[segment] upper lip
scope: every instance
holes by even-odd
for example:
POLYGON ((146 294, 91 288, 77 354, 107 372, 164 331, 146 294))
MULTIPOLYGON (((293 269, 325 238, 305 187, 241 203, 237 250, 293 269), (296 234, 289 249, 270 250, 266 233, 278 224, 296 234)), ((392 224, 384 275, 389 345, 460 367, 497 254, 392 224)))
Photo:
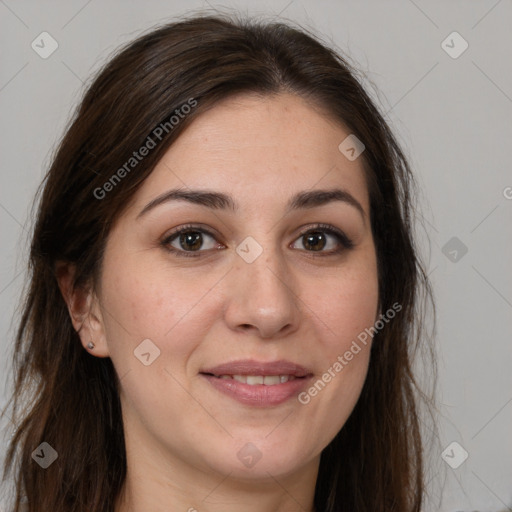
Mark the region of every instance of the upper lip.
POLYGON ((260 376, 283 375, 292 375, 298 377, 303 377, 311 375, 311 372, 305 367, 287 360, 280 360, 268 362, 264 362, 248 359, 243 360, 238 360, 203 369, 200 373, 206 373, 216 375, 243 375, 260 376))

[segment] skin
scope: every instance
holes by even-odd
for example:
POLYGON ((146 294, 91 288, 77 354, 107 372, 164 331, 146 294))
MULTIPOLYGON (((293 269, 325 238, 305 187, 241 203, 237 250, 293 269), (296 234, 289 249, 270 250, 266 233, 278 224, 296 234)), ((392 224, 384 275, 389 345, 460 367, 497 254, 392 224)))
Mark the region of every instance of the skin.
MULTIPOLYGON (((70 269, 58 279, 85 349, 97 357, 111 357, 121 381, 121 398, 127 450, 127 478, 115 512, 175 511, 224 512, 312 511, 320 454, 346 422, 359 396, 367 373, 371 340, 309 403, 301 404, 296 397, 270 408, 244 405, 217 391, 199 373, 201 369, 237 359, 251 358, 266 362, 285 358, 309 368, 314 375, 311 385, 348 350, 359 333, 376 322, 378 310, 377 260, 369 220, 369 199, 361 158, 349 162, 337 147, 351 133, 296 96, 285 94, 263 98, 250 94, 228 99, 196 119, 165 154, 113 227, 108 238, 99 285, 91 292, 69 291, 70 269), (164 192, 178 187, 226 193, 238 203, 238 210, 214 209, 180 200, 163 203, 137 218, 144 206, 164 192), (160 245, 176 227, 196 223, 213 232, 215 239, 204 233, 199 257, 179 257, 160 245), (286 213, 287 200, 298 192, 342 187, 362 205, 364 216, 353 206, 342 200, 286 213), (355 244, 346 250, 334 236, 321 230, 320 251, 314 251, 301 234, 305 227, 312 232, 318 222, 341 229, 355 244), (148 337, 160 349, 160 356, 147 367, 134 356, 134 349, 148 337), (255 261, 247 264, 235 249, 249 235, 264 249, 255 261), (262 456, 251 469, 242 464, 236 453, 250 441, 262 456), (340 254, 327 254, 338 247, 340 254), (92 339, 96 348, 86 348, 92 339)), ((186 251, 183 247, 176 238, 171 246, 186 251)))

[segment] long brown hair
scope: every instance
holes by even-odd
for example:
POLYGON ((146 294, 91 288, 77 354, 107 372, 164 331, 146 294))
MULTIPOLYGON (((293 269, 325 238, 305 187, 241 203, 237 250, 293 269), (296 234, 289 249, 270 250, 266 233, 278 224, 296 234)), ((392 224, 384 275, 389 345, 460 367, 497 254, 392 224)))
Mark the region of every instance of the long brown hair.
POLYGON ((383 313, 397 303, 402 306, 401 312, 375 335, 366 382, 354 411, 336 437, 322 452, 314 502, 317 512, 420 511, 424 493, 424 474, 418 400, 418 391, 411 367, 416 348, 426 345, 422 313, 432 293, 413 240, 413 176, 398 143, 346 59, 306 31, 284 23, 255 21, 226 15, 197 15, 152 30, 120 50, 103 68, 89 86, 55 154, 49 170, 39 190, 39 202, 31 246, 29 264, 30 275, 14 349, 15 379, 11 415, 17 427, 9 447, 4 472, 15 476, 15 512, 21 511, 24 496, 28 512, 111 512, 125 478, 126 461, 117 377, 110 359, 91 357, 82 347, 56 280, 56 262, 70 262, 75 268, 73 288, 97 282, 107 236, 112 225, 170 145, 195 118, 221 100, 246 91, 270 96, 284 91, 301 96, 329 117, 345 126, 366 145, 363 157, 370 198, 372 230, 378 259, 379 301, 383 313), (106 199, 98 192, 160 125, 193 98, 197 105, 172 128, 167 131, 152 151, 110 187, 106 199), (30 456, 43 441, 48 443, 59 453, 56 462, 43 471, 30 456))

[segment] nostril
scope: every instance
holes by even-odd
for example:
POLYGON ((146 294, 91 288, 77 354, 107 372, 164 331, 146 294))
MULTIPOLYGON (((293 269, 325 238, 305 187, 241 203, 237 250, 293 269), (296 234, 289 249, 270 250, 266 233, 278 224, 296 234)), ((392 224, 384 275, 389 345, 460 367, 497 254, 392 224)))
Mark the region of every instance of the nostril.
POLYGON ((244 330, 248 330, 252 328, 253 326, 250 324, 240 324, 240 328, 244 330))

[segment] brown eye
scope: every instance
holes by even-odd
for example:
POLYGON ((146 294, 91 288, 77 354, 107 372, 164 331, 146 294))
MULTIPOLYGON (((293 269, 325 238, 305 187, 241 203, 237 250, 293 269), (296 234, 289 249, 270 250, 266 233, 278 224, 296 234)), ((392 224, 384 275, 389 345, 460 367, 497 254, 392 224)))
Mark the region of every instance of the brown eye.
POLYGON ((203 243, 202 234, 199 232, 187 232, 179 234, 179 240, 180 248, 187 250, 195 251, 200 249, 203 243))
POLYGON ((303 236, 304 247, 308 250, 317 251, 322 250, 326 245, 326 238, 324 233, 318 231, 314 231, 304 235, 303 236))
POLYGON ((162 241, 162 245, 173 252, 188 256, 192 253, 196 253, 199 255, 207 250, 213 249, 219 247, 215 237, 204 229, 200 229, 188 227, 184 227, 162 241))
POLYGON ((353 242, 341 231, 329 225, 316 225, 313 229, 303 232, 292 245, 294 249, 299 249, 311 253, 318 253, 323 256, 334 255, 354 247, 353 242))

